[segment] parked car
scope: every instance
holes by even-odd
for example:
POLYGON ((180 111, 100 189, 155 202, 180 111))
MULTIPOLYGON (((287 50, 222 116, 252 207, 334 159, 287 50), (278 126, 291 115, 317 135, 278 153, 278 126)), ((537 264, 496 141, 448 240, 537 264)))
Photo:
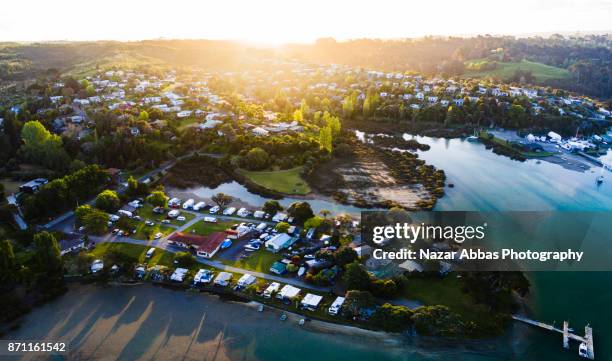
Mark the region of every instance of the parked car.
POLYGON ((179 221, 184 221, 187 219, 183 216, 178 216, 177 219, 179 221))
POLYGON ((159 239, 164 235, 160 232, 159 232, 155 234, 154 238, 157 239, 159 239))
POLYGON ((145 225, 149 226, 153 226, 154 224, 155 223, 150 220, 146 220, 145 223, 145 225))
POLYGON ((170 224, 171 222, 170 220, 166 219, 165 219, 161 221, 161 223, 166 224, 170 224))

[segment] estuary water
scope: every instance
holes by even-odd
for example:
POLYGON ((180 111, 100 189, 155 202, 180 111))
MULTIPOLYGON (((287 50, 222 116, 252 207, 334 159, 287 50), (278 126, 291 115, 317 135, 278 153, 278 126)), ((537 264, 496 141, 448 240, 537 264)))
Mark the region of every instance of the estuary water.
MULTIPOLYGON (((570 351, 562 350, 561 335, 519 324, 513 325, 507 335, 499 338, 474 342, 462 341, 431 340, 407 336, 389 336, 384 342, 377 338, 316 332, 289 322, 281 322, 272 312, 259 313, 248 307, 218 300, 212 296, 173 291, 147 286, 102 289, 87 286, 74 289, 56 301, 36 309, 25 318, 24 326, 3 338, 38 339, 50 336, 69 340, 76 351, 74 359, 93 360, 247 360, 279 361, 284 360, 471 360, 578 360, 577 343, 572 343, 570 351)), ((418 137, 419 142, 429 144, 432 148, 418 155, 428 163, 445 170, 450 183, 455 184, 438 203, 435 210, 475 210, 480 211, 517 210, 612 211, 612 173, 606 174, 606 181, 598 187, 595 181, 600 169, 579 172, 567 169, 557 164, 533 160, 518 162, 495 154, 480 144, 458 139, 453 140, 418 137)), ((532 318, 559 325, 566 319, 579 335, 588 322, 594 327, 596 360, 612 360, 612 272, 533 272, 528 274, 533 288, 527 302, 527 310, 532 318)), ((219 191, 231 194, 252 205, 261 205, 266 199, 250 193, 235 182, 216 189, 195 189, 205 198, 219 191)), ((323 208, 335 211, 359 212, 358 208, 342 206, 326 200, 312 201, 314 209, 323 208)), ((601 238, 601 247, 612 247, 612 233, 601 238)), ((283 203, 288 205, 293 199, 284 199, 283 203)))

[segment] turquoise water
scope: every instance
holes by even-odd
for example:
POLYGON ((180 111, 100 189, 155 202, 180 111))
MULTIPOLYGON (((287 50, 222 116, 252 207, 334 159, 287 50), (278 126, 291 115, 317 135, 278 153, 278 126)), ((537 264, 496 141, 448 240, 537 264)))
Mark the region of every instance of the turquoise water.
MULTIPOLYGON (((28 316, 24 326, 8 337, 33 339, 51 334, 63 335, 73 339, 83 359, 117 359, 108 355, 118 355, 121 360, 182 359, 282 361, 287 360, 439 360, 578 360, 576 342, 568 352, 561 348, 561 336, 520 324, 514 324, 505 337, 475 342, 464 341, 456 342, 408 337, 393 337, 386 341, 368 338, 308 331, 290 322, 282 323, 274 316, 219 301, 215 298, 149 287, 93 289, 72 291, 58 301, 36 310, 28 316)), ((455 184, 437 204, 436 210, 537 210, 612 211, 612 173, 600 187, 594 183, 598 173, 572 171, 555 164, 534 161, 518 162, 496 155, 479 144, 456 139, 450 140, 418 137, 419 141, 431 145, 431 150, 418 153, 422 159, 446 171, 448 181, 455 184)), ((612 273, 596 272, 569 273, 536 272, 528 274, 533 286, 528 302, 528 311, 533 318, 559 325, 565 318, 579 335, 589 321, 595 330, 595 352, 597 360, 612 360, 612 273)), ((203 198, 222 190, 254 205, 260 205, 266 200, 233 183, 214 189, 197 189, 203 198)), ((341 206, 327 200, 309 201, 317 209, 321 207, 335 211, 359 212, 358 208, 341 206)), ((611 235, 602 237, 601 247, 610 247, 611 235)), ((289 204, 294 199, 284 199, 283 204, 289 204)))

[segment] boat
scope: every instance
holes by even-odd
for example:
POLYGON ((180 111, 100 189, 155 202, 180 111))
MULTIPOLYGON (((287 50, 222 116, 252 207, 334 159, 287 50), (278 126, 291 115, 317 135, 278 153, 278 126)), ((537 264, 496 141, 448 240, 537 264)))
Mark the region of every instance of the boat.
POLYGON ((285 321, 287 318, 287 316, 284 312, 280 317, 281 322, 282 321, 285 321))
POLYGON ((588 352, 588 348, 586 343, 585 342, 581 342, 579 346, 579 351, 578 349, 579 356, 587 358, 589 358, 588 352))
POLYGON ((301 320, 300 318, 299 325, 302 326, 305 324, 305 320, 303 317, 301 320))
POLYGON ((479 138, 476 136, 475 135, 471 135, 466 138, 468 142, 477 142, 479 138))
POLYGON ((601 176, 598 176, 596 180, 597 184, 602 184, 604 180, 604 179, 603 175, 599 175, 601 176))
POLYGON ((263 312, 264 308, 264 305, 262 304, 261 303, 258 307, 258 312, 263 312))

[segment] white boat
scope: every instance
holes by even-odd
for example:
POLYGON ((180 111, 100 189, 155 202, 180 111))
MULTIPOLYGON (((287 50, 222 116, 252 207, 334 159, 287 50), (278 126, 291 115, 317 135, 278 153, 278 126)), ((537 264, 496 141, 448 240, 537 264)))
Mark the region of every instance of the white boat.
POLYGON ((588 348, 586 343, 585 342, 581 342, 579 346, 579 350, 578 352, 581 357, 589 358, 588 352, 588 348))
POLYGON ((301 320, 300 318, 299 325, 302 326, 305 324, 305 320, 303 317, 301 320))
POLYGON ((599 175, 601 176, 598 176, 596 180, 597 184, 599 184, 603 183, 604 179, 603 175, 599 175))
POLYGON ((468 142, 477 142, 479 138, 476 136, 475 135, 471 135, 466 138, 468 142))

